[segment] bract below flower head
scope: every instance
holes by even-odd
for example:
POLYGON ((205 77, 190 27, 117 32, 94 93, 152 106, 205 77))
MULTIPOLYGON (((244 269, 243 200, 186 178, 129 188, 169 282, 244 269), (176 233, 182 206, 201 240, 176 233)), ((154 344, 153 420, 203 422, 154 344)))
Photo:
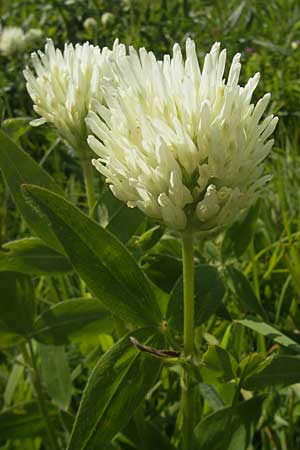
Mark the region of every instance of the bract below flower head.
POLYGON ((87 133, 85 121, 92 97, 102 100, 102 85, 104 78, 111 74, 108 60, 111 55, 125 52, 125 48, 116 41, 112 50, 91 45, 87 42, 82 45, 76 43, 75 47, 71 44, 66 44, 63 52, 55 48, 52 40, 48 38, 44 52, 32 53, 32 61, 36 75, 27 67, 24 71, 24 75, 27 81, 27 89, 34 103, 34 110, 42 117, 30 123, 37 126, 47 122, 53 125, 64 139, 75 149, 86 143, 87 133))
POLYGON ((243 88, 238 83, 241 66, 239 53, 233 57, 227 80, 224 79, 226 50, 220 51, 220 44, 216 43, 205 57, 202 72, 199 65, 194 42, 188 38, 186 44, 186 59, 183 58, 180 47, 176 44, 173 49, 173 56, 166 55, 162 61, 156 60, 154 54, 142 48, 137 53, 133 48, 129 48, 129 55, 120 56, 113 65, 118 81, 118 86, 106 85, 104 90, 105 108, 94 100, 87 122, 92 134, 88 139, 89 145, 100 158, 92 162, 105 177, 116 197, 127 202, 128 206, 139 208, 151 217, 163 220, 169 227, 179 230, 190 228, 201 231, 217 231, 231 224, 238 216, 241 211, 249 207, 256 199, 269 177, 263 174, 263 161, 269 153, 274 140, 268 140, 275 128, 278 119, 270 115, 261 120, 271 97, 268 93, 254 105, 250 100, 259 80, 259 74, 254 75, 243 88))

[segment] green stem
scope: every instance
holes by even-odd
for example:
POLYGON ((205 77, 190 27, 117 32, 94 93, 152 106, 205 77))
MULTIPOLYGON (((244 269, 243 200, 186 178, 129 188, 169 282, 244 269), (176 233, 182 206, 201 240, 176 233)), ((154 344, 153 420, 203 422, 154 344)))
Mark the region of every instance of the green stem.
POLYGON ((49 444, 49 448, 52 450, 59 450, 58 444, 55 438, 55 434, 54 430, 53 425, 49 416, 42 386, 34 352, 31 340, 28 338, 29 356, 25 347, 23 352, 25 359, 30 361, 32 372, 31 371, 32 381, 33 385, 36 392, 40 412, 44 420, 49 444))
MULTIPOLYGON (((192 233, 184 233, 182 239, 183 271, 184 297, 184 354, 185 358, 192 358, 194 349, 194 271, 193 248, 193 237, 192 233)), ((193 441, 194 411, 193 390, 189 373, 184 367, 182 377, 182 401, 183 423, 183 434, 184 450, 191 450, 193 441)))
POLYGON ((90 159, 82 159, 81 162, 83 170, 84 176, 87 199, 89 211, 90 216, 94 216, 93 215, 94 208, 96 204, 96 198, 94 190, 93 177, 93 168, 90 159))

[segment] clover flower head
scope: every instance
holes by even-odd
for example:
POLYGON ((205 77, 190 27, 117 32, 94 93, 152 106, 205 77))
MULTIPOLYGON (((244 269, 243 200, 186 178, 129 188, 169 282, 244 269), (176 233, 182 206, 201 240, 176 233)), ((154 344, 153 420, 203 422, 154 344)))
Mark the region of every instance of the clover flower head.
POLYGON ((55 48, 52 40, 48 39, 45 46, 45 52, 34 52, 31 57, 35 73, 27 67, 24 72, 28 92, 34 103, 34 109, 41 117, 31 122, 34 127, 48 122, 53 125, 64 139, 75 149, 86 144, 87 131, 85 122, 92 96, 102 101, 102 84, 104 79, 110 75, 109 57, 114 54, 125 52, 123 46, 116 41, 112 50, 91 45, 87 42, 82 45, 65 44, 64 51, 55 48))
POLYGON ((243 87, 238 84, 241 66, 239 54, 234 55, 226 81, 224 77, 226 50, 220 51, 220 44, 216 43, 205 57, 202 71, 199 65, 194 42, 189 38, 186 42, 186 57, 184 58, 178 43, 174 47, 172 56, 166 54, 161 62, 151 53, 142 48, 138 52, 130 47, 128 55, 120 55, 112 65, 119 82, 114 86, 107 84, 104 89, 105 106, 94 100, 87 121, 91 133, 87 141, 99 158, 92 161, 94 166, 104 175, 114 195, 132 207, 138 207, 148 215, 163 221, 170 227, 182 231, 189 228, 201 231, 216 232, 229 225, 238 217, 239 213, 249 207, 257 198, 270 176, 264 174, 263 162, 271 150, 273 143, 269 138, 276 126, 277 118, 270 115, 261 120, 271 97, 268 93, 255 104, 250 101, 259 80, 259 74, 254 75, 243 87))
POLYGON ((16 53, 24 51, 26 45, 25 40, 25 35, 23 31, 20 27, 5 27, 1 30, 0 37, 0 53, 6 56, 11 56, 16 54, 16 53))

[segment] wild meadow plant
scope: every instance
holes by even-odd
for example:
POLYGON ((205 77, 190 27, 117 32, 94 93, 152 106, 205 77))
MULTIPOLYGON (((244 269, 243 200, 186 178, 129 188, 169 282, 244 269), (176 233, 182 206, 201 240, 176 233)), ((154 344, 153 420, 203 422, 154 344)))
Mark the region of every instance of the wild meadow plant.
MULTIPOLYGON (((259 80, 259 74, 254 75, 243 87, 238 84, 241 67, 239 54, 234 56, 226 78, 226 53, 217 42, 205 57, 203 67, 199 65, 195 43, 187 38, 184 58, 179 45, 175 44, 172 54, 158 60, 152 52, 125 46, 116 41, 112 49, 102 49, 88 44, 66 45, 62 53, 49 39, 43 52, 31 55, 34 71, 28 68, 24 71, 28 90, 39 118, 33 121, 32 125, 50 124, 81 161, 85 179, 89 215, 68 201, 50 176, 6 134, 1 131, 0 166, 15 202, 28 224, 39 239, 21 241, 11 248, 11 259, 6 261, 8 272, 0 272, 0 281, 8 293, 1 305, 1 332, 8 345, 20 345, 24 361, 30 370, 46 432, 45 446, 52 450, 65 449, 69 450, 122 449, 246 450, 252 440, 265 397, 259 391, 276 383, 291 384, 299 380, 300 360, 291 353, 300 346, 272 325, 263 307, 251 293, 248 300, 251 312, 260 317, 234 318, 242 329, 251 329, 286 348, 284 356, 263 350, 247 353, 238 361, 227 346, 231 325, 221 343, 211 334, 208 350, 203 342, 203 324, 219 313, 220 325, 231 318, 223 303, 224 287, 218 268, 202 263, 200 250, 204 242, 224 236, 225 244, 236 233, 244 234, 248 244, 249 224, 256 216, 257 202, 271 177, 263 168, 274 142, 271 136, 279 119, 271 114, 264 117, 270 98, 268 93, 254 105, 252 97, 259 80), (41 381, 37 359, 36 343, 62 345, 86 334, 108 333, 119 337, 99 359, 90 375, 72 423, 58 431, 57 423, 64 418, 49 407, 41 381), (92 165, 101 173, 114 196, 128 206, 140 226, 146 215, 154 226, 145 228, 140 243, 146 246, 164 231, 182 245, 182 274, 168 295, 152 282, 137 261, 138 257, 113 229, 101 225, 100 195, 96 186, 96 173, 92 165), (82 298, 67 300, 48 306, 37 315, 30 273, 44 273, 75 273, 80 279, 82 298), (181 392, 173 401, 177 417, 170 430, 162 429, 144 418, 143 402, 152 390, 157 392, 156 403, 160 402, 159 391, 174 373, 181 392), (60 268, 41 267, 36 259, 30 268, 25 256, 39 253, 59 261, 60 268), (130 422, 139 436, 135 442, 134 432, 123 432, 130 422), (213 408, 209 415, 203 399, 213 408), (290 375, 284 378, 285 367, 290 375)), ((238 296, 247 282, 238 271, 230 270, 238 296)), ((125 229, 128 225, 126 218, 119 225, 125 229)))

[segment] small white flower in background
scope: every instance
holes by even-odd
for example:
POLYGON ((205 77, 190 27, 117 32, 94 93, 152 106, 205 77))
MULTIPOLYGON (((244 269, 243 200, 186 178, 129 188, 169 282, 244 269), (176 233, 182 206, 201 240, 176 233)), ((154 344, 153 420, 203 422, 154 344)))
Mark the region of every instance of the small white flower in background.
POLYGON ((297 50, 299 46, 299 45, 298 41, 292 41, 291 43, 291 47, 293 50, 297 50))
POLYGON ((113 24, 115 20, 115 15, 109 12, 104 12, 101 17, 101 21, 102 25, 106 27, 113 24))
POLYGON ((259 80, 259 74, 254 75, 243 88, 238 83, 241 66, 239 53, 234 56, 226 82, 224 78, 226 50, 220 51, 220 44, 216 43, 205 57, 202 72, 199 66, 194 42, 188 38, 186 45, 186 60, 182 55, 179 45, 174 46, 172 58, 167 54, 161 62, 152 53, 140 48, 139 54, 131 47, 128 56, 120 56, 114 66, 119 86, 106 85, 104 98, 107 108, 94 101, 86 123, 93 134, 88 138, 89 145, 100 158, 92 163, 106 178, 114 195, 132 207, 137 207, 153 218, 161 219, 172 229, 184 230, 188 227, 202 231, 215 231, 231 224, 241 212, 254 202, 270 176, 263 174, 263 161, 272 149, 273 140, 268 140, 276 126, 277 118, 270 115, 261 120, 271 95, 267 94, 255 105, 250 102, 259 80))
POLYGON ((0 53, 5 56, 12 56, 19 52, 23 52, 26 46, 25 35, 23 31, 20 27, 8 27, 3 28, 0 32, 0 53))
POLYGON ((89 17, 84 20, 83 27, 88 31, 96 29, 98 25, 96 20, 92 17, 89 17))
POLYGON ((40 51, 32 54, 32 62, 35 70, 35 74, 27 67, 24 71, 24 75, 27 81, 27 90, 34 103, 34 110, 42 117, 31 122, 34 127, 48 122, 53 125, 59 133, 75 150, 80 150, 80 146, 86 146, 87 131, 85 122, 92 96, 102 101, 102 85, 106 77, 111 75, 111 66, 108 58, 113 54, 125 53, 125 48, 116 41, 112 50, 91 45, 87 42, 82 45, 65 44, 63 52, 55 48, 52 40, 48 38, 44 53, 40 51))

